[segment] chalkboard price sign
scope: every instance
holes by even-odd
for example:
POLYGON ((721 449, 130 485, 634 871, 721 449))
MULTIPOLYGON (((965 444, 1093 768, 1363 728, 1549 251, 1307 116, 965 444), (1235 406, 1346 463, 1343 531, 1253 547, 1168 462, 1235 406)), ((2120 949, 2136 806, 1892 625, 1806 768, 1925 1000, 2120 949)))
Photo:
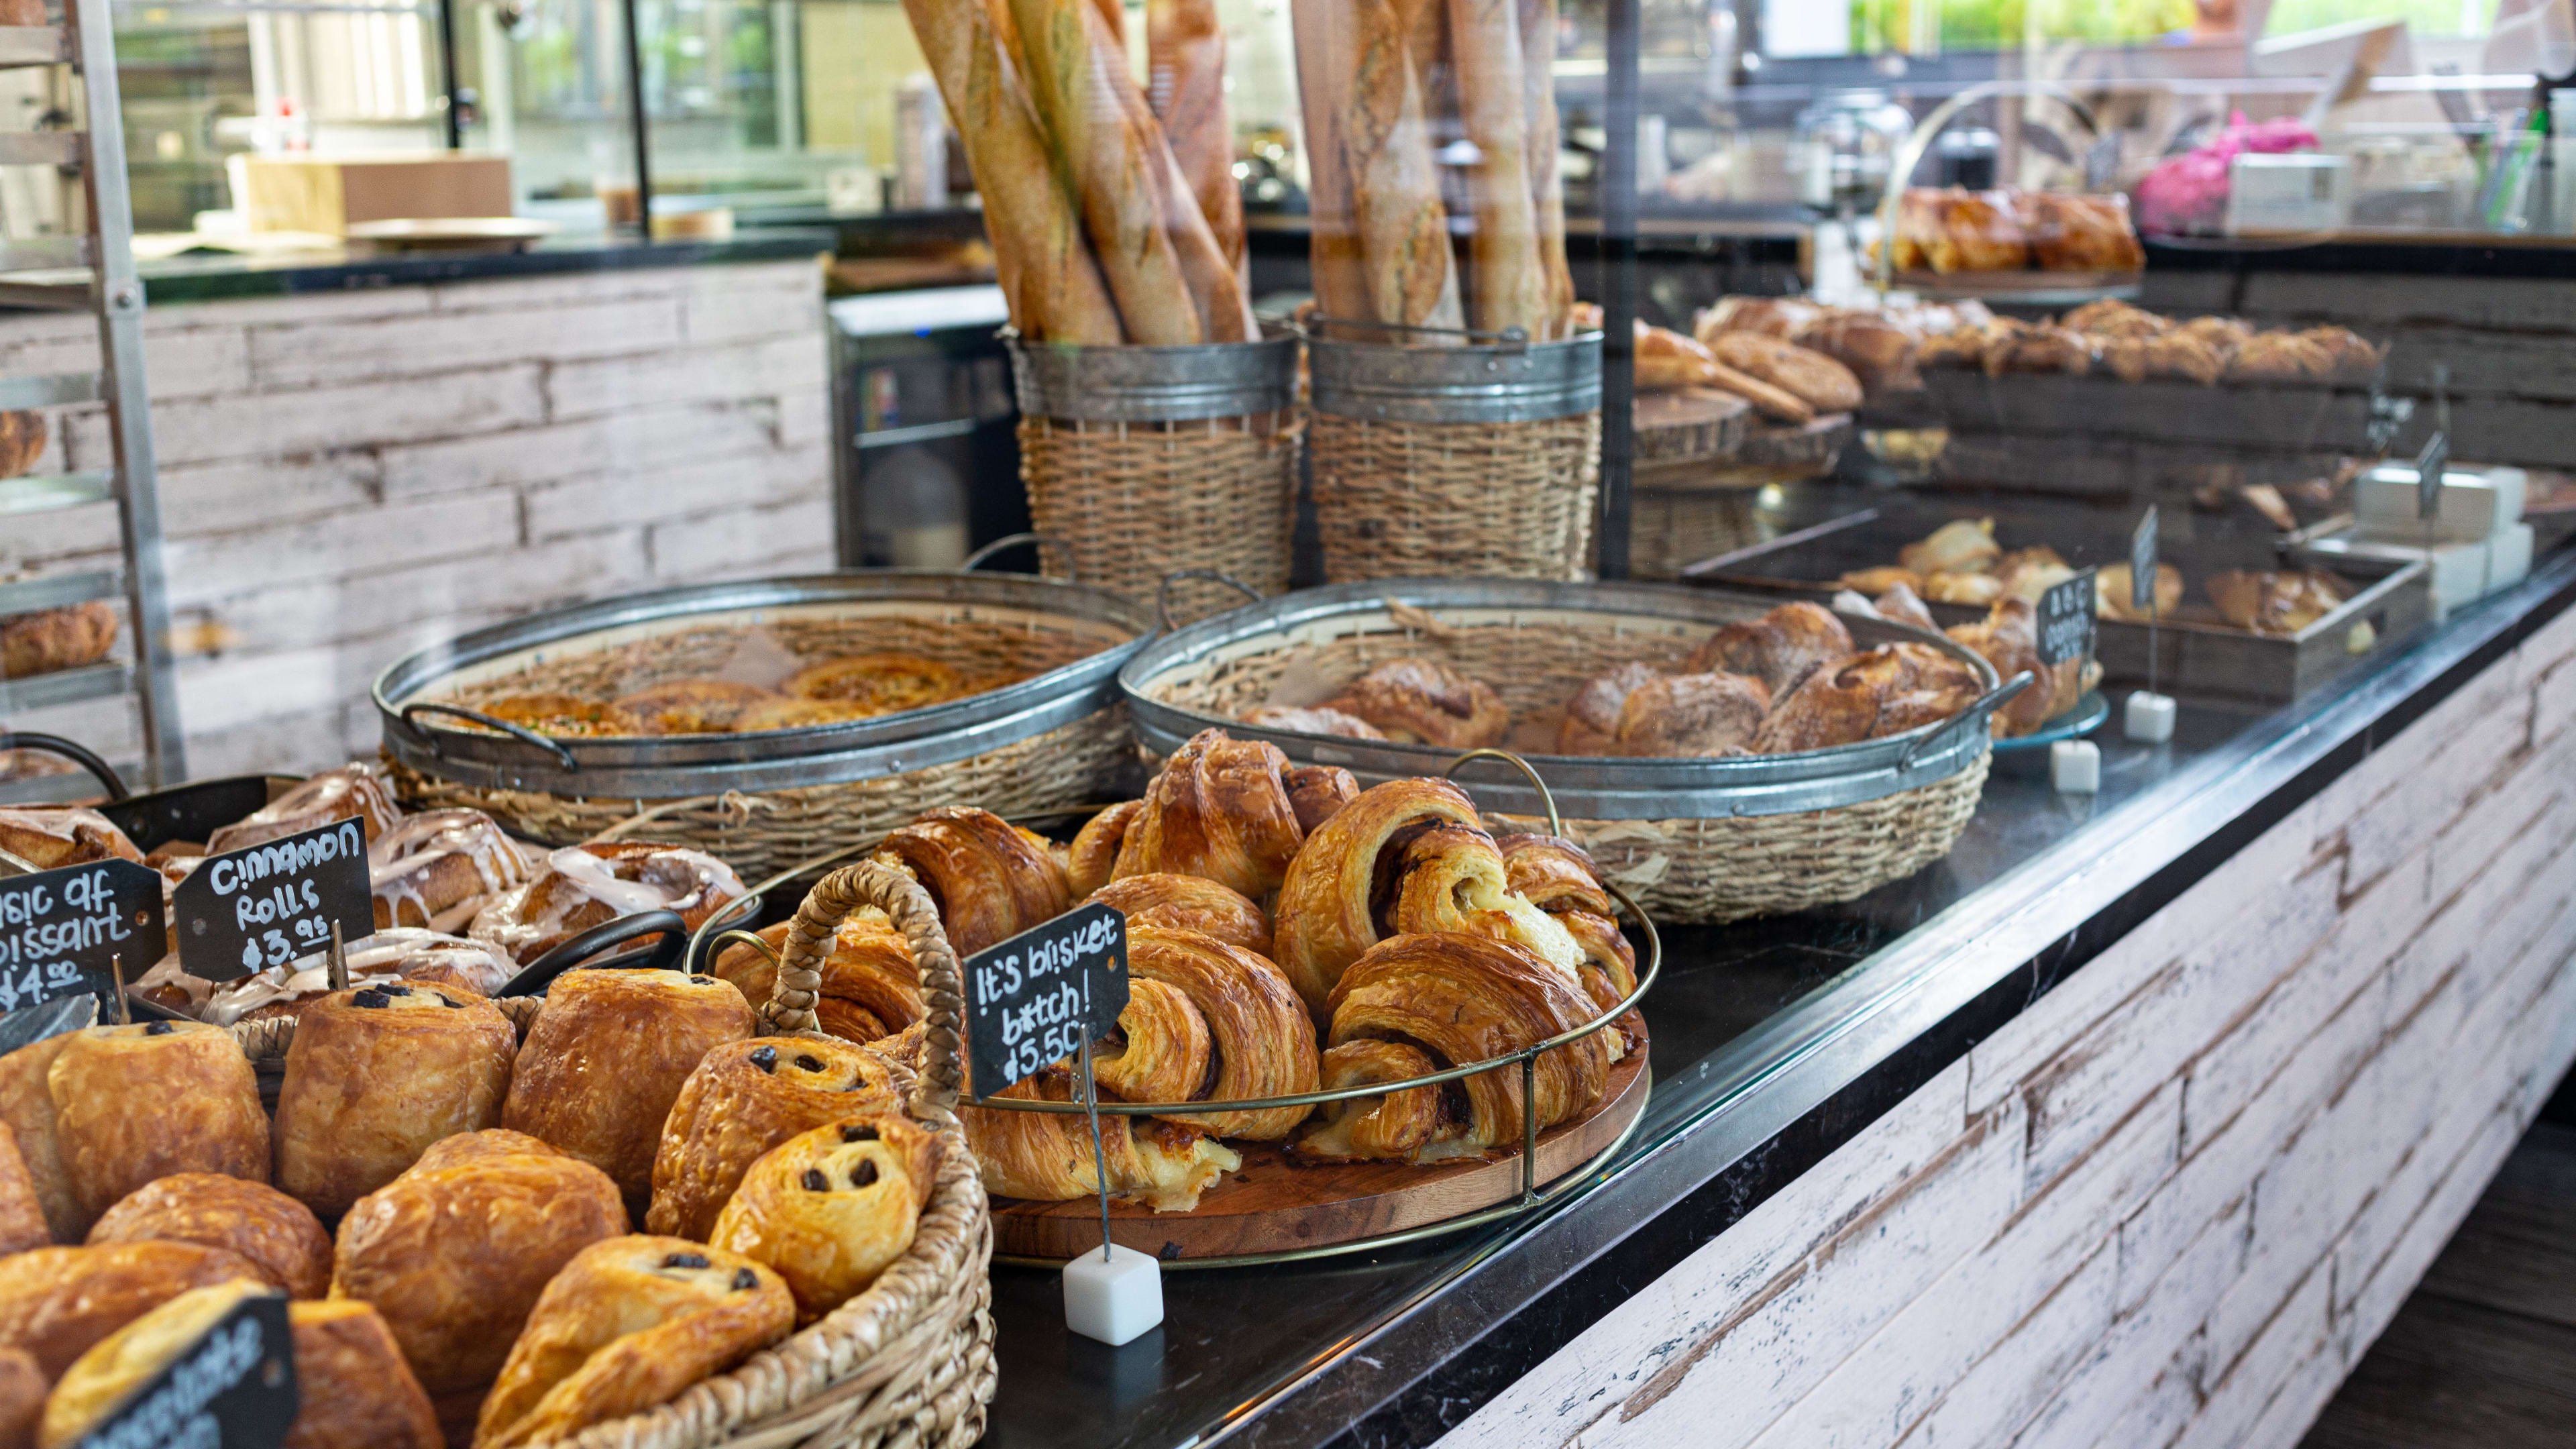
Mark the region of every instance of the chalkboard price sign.
POLYGON ((177 1356, 107 1418, 75 1442, 75 1449, 273 1449, 282 1444, 300 1408, 286 1300, 282 1294, 247 1297, 188 1349, 177 1356))
POLYGON ((1112 1027, 1129 1001, 1126 928, 1123 913, 1104 905, 1092 905, 1068 913, 976 954, 964 961, 971 1074, 976 1097, 988 1097, 1070 1056, 1112 1027))
POLYGON ((181 964, 188 973, 218 982, 284 964, 327 947, 335 923, 351 941, 374 931, 372 888, 363 827, 352 817, 303 832, 206 859, 174 890, 181 964))
POLYGON ((111 1004, 114 997, 113 961, 121 958, 127 979, 139 977, 166 949, 161 875, 154 870, 124 859, 108 859, 0 881, 0 1014, 81 993, 93 993, 111 1004))
POLYGON ((2089 568, 2046 591, 2039 600, 2036 612, 2037 654, 2042 666, 2051 666, 2092 655, 2095 645, 2096 570, 2089 568))

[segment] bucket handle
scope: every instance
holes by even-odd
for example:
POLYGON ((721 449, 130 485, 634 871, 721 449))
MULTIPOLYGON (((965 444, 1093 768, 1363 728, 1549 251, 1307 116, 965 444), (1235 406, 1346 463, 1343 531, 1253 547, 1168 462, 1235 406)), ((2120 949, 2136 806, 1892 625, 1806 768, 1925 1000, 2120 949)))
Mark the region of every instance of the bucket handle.
POLYGON ((57 755, 78 765, 97 780, 111 803, 128 800, 130 792, 115 769, 96 753, 70 739, 45 733, 0 731, 0 755, 22 748, 57 755))
POLYGON ((1169 606, 1172 586, 1177 582, 1189 579, 1201 579, 1224 584, 1243 594, 1252 603, 1262 602, 1264 596, 1254 588, 1220 571, 1209 569, 1183 569, 1166 573, 1157 587, 1156 604, 1159 623, 1163 632, 1170 633, 1178 627, 1171 614, 1169 606))
POLYGON ((1951 739, 1971 727, 1984 727, 1987 719, 2036 683, 2035 677, 2027 670, 2018 672, 1972 703, 1965 709, 1908 746, 1899 756, 1896 769, 1901 773, 1911 769, 1921 755, 1937 746, 1946 748, 1951 739))
POLYGON ((1444 777, 1453 780, 1461 767, 1477 760, 1488 759, 1501 761, 1514 767, 1525 777, 1539 798, 1545 810, 1552 835, 1562 838, 1565 834, 1563 822, 1551 790, 1534 766, 1519 753, 1493 748, 1479 748, 1464 752, 1451 761, 1444 771, 1444 777))
POLYGON ((1007 549, 1023 545, 1036 545, 1042 553, 1048 547, 1054 548, 1067 569, 1067 581, 1079 582, 1078 562, 1068 543, 1058 536, 1033 532, 1020 532, 996 539, 972 551, 958 566, 960 572, 972 571, 991 557, 1007 549))
POLYGON ((444 748, 437 734, 421 726, 416 717, 421 714, 439 714, 457 717, 494 729, 552 754, 567 772, 577 771, 580 765, 568 748, 560 742, 522 726, 470 708, 438 702, 417 702, 405 706, 398 715, 402 722, 422 735, 434 756, 444 758, 444 748))
POLYGON ((1300 335, 1311 339, 1320 338, 1324 329, 1333 327, 1434 336, 1463 338, 1472 343, 1495 344, 1516 352, 1526 350, 1531 340, 1526 330, 1516 324, 1497 332, 1466 328, 1451 328, 1386 322, 1374 320, 1331 317, 1317 313, 1309 316, 1299 327, 1300 335))

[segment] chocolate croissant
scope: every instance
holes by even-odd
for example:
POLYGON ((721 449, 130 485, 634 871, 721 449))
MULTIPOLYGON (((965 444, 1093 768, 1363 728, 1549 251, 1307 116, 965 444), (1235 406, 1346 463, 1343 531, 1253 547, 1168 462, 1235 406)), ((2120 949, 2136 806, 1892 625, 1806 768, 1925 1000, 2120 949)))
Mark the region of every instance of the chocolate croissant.
POLYGON ((189 1290, 239 1279, 261 1284, 257 1266, 231 1252, 192 1243, 145 1241, 93 1247, 43 1247, 0 1259, 0 1348, 26 1351, 48 1378, 57 1378, 90 1347, 152 1309, 189 1290))
MULTIPOLYGON (((1474 936, 1440 933, 1400 936, 1373 947, 1344 974, 1330 999, 1332 1046, 1370 1038, 1415 1046, 1442 1069, 1490 1059, 1576 1029, 1594 1014, 1590 1003, 1546 964, 1511 945, 1474 936)), ((1520 1072, 1516 1067, 1487 1071, 1462 1079, 1467 1110, 1458 1121, 1442 1124, 1431 1143, 1409 1150, 1408 1160, 1422 1161, 1518 1145, 1524 1127, 1520 1072)), ((1535 1063, 1536 1118, 1542 1131, 1592 1109, 1606 1091, 1610 1059, 1608 1045, 1597 1032, 1542 1053, 1535 1063)))
POLYGON ((250 1063, 231 1034, 202 1022, 154 1022, 92 1027, 71 1034, 46 1075, 63 1164, 86 1225, 136 1188, 173 1173, 204 1170, 266 1183, 270 1177, 270 1126, 250 1063))
POLYGON ((444 1442, 431 1400, 404 1359, 382 1315, 371 1305, 351 1299, 290 1303, 289 1322, 301 1407, 281 1449, 443 1449, 444 1442))
MULTIPOLYGON (((908 943, 881 910, 863 905, 840 923, 820 964, 821 987, 813 1007, 820 1031, 846 1041, 864 1044, 897 1034, 924 1019, 917 967, 908 943)), ((755 1007, 773 1000, 778 966, 792 922, 779 922, 756 933, 778 956, 767 955, 744 944, 731 945, 716 956, 710 973, 732 983, 755 1007)))
POLYGON ((1271 923, 1258 905, 1230 887, 1202 877, 1165 873, 1146 873, 1113 881, 1090 893, 1082 904, 1106 904, 1122 912, 1130 928, 1156 926, 1196 931, 1243 948, 1257 956, 1268 957, 1274 941, 1271 923))
POLYGON ((1782 605, 1753 620, 1724 625, 1694 651, 1676 672, 1688 674, 1725 673, 1750 676, 1763 682, 1771 699, 1787 695, 1810 670, 1855 652, 1847 627, 1830 611, 1813 603, 1801 601, 1782 605))
POLYGON ((896 1083, 881 1057, 846 1042, 780 1036, 729 1042, 710 1050, 684 1083, 663 1127, 653 1166, 653 1195, 644 1223, 650 1233, 704 1240, 753 1161, 792 1136, 859 1110, 894 1101, 896 1083))
POLYGON ((1043 838, 1012 825, 991 812, 971 807, 944 807, 925 812, 911 824, 891 832, 874 858, 911 876, 930 894, 953 948, 962 959, 1063 913, 1075 899, 1066 877, 1043 838))
POLYGON ((516 1028, 489 1000, 457 988, 389 982, 329 994, 302 1009, 287 1054, 274 1125, 275 1179, 281 1188, 325 1217, 334 1217, 411 1166, 430 1145, 448 1136, 500 1126, 519 1042, 516 1028))
MULTIPOLYGON (((189 1289, 131 1320, 87 1349, 63 1371, 49 1396, 36 1442, 37 1449, 69 1449, 195 1344, 246 1299, 273 1295, 273 1290, 252 1280, 238 1280, 189 1289)), ((197 1436, 171 1435, 169 1441, 190 1442, 197 1436)))
POLYGON ((1149 873, 1172 873, 1213 879, 1258 902, 1278 890, 1288 865, 1308 835, 1358 793, 1349 772, 1332 767, 1292 766, 1282 751, 1263 741, 1235 741, 1220 730, 1207 730, 1188 740, 1169 760, 1136 809, 1112 819, 1113 811, 1095 819, 1075 842, 1076 859, 1095 856, 1113 832, 1118 840, 1113 879, 1149 873))
MULTIPOLYGON (((1454 1136, 1462 1126, 1443 1083, 1319 1104, 1314 1125, 1299 1137, 1292 1149, 1297 1156, 1322 1161, 1405 1159, 1435 1143, 1445 1131, 1454 1136)), ((1443 1069, 1420 1049, 1400 1042, 1363 1038, 1336 1045, 1322 1055, 1322 1083, 1327 1090, 1408 1081, 1443 1069)))
POLYGON ((753 1163, 712 1228, 710 1244, 768 1266, 787 1282, 803 1321, 822 1317, 866 1289, 912 1245, 943 1157, 941 1141, 888 1106, 887 1110, 848 1116, 785 1140, 753 1163))
POLYGON ((1360 719, 1396 742, 1421 743, 1462 750, 1498 745, 1509 731, 1510 713, 1498 694, 1488 685, 1431 658, 1411 657, 1381 663, 1324 705, 1360 719))
POLYGON ((677 1238, 638 1235, 611 1239, 584 1249, 547 1285, 483 1406, 473 1438, 474 1449, 496 1449, 572 1437, 585 1428, 657 1407, 790 1333, 795 1321, 794 1297, 775 1273, 747 1258, 677 1238))
POLYGON ((1634 949, 1617 926, 1615 903, 1602 883, 1598 866, 1581 846, 1559 837, 1527 833, 1502 837, 1498 843, 1511 890, 1546 912, 1567 930, 1584 956, 1578 973, 1586 992, 1600 1009, 1613 1006, 1636 988, 1634 949))
MULTIPOLYGON (((1317 1090, 1317 1055, 1312 1024, 1294 989, 1271 961, 1197 931, 1144 926, 1129 931, 1130 1002, 1109 1048, 1095 1052, 1096 1071, 1105 1089, 1128 1101, 1228 1101, 1298 1094, 1317 1090)), ((1164 1120, 1198 1126, 1217 1136, 1258 1140, 1284 1139, 1309 1113, 1298 1107, 1172 1116, 1164 1120)))
MULTIPOLYGON (((1097 1195, 1103 1187, 1095 1171, 1093 1145, 1085 1116, 989 1109, 961 1103, 958 1114, 989 1191, 997 1196, 1042 1201, 1066 1201, 1097 1195)), ((1160 1212, 1194 1209, 1202 1192, 1223 1174, 1241 1168, 1240 1156, 1198 1128, 1174 1122, 1107 1114, 1100 1117, 1102 1154, 1107 1168, 1107 1190, 1112 1197, 1146 1202, 1160 1212)), ((1023 1100, 1076 1101, 1071 1070, 1059 1064, 994 1095, 1023 1100)))

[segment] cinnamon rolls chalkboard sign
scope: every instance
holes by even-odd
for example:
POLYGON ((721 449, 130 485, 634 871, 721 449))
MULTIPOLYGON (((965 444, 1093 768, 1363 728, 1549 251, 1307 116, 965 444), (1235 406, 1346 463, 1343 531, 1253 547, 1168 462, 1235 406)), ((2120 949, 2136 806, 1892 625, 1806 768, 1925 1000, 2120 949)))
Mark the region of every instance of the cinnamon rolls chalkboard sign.
POLYGON ((173 899, 181 964, 188 973, 210 980, 231 980, 267 967, 279 966, 328 947, 335 923, 351 941, 374 932, 374 905, 365 831, 359 819, 354 817, 210 857, 175 888, 173 899))

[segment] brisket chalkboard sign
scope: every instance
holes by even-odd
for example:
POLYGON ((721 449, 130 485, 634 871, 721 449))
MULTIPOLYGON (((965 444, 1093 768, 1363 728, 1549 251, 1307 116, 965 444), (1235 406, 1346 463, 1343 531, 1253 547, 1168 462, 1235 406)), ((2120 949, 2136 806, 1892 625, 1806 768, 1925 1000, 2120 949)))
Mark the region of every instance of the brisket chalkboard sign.
POLYGON ((335 923, 351 942, 374 932, 373 897, 363 826, 352 816, 311 830, 207 858, 176 888, 173 898, 181 965, 189 974, 219 982, 280 965, 328 948, 335 923))
POLYGON ((970 1065, 974 1095, 987 1098, 1067 1057, 1112 1028, 1129 999, 1125 918, 1117 909, 1097 904, 1072 911, 969 957, 964 963, 970 1065))

